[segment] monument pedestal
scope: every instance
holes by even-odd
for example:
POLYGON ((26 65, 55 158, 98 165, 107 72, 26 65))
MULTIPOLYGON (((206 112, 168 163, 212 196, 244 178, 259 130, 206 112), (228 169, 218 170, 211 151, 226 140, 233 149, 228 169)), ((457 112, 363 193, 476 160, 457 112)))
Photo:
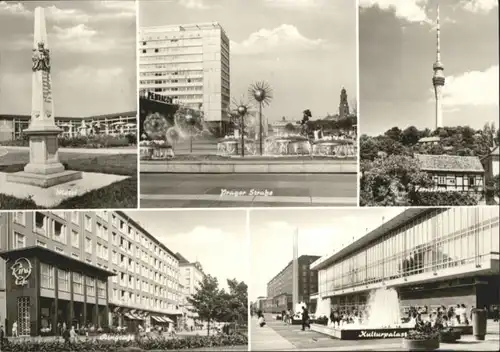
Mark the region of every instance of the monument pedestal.
POLYGON ((37 129, 27 129, 23 132, 28 135, 30 139, 30 161, 25 167, 23 171, 7 175, 7 181, 17 183, 32 185, 45 188, 72 181, 82 179, 82 173, 78 171, 65 171, 64 166, 60 163, 58 155, 58 144, 57 137, 61 130, 55 126, 45 127, 37 129))

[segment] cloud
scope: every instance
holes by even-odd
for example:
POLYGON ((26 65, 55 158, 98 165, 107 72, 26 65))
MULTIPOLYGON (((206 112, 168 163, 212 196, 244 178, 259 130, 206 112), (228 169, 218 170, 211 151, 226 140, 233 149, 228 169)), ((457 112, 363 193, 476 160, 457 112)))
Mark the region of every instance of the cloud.
POLYGON ((205 2, 204 0, 179 0, 179 5, 180 5, 188 9, 192 9, 201 10, 208 9, 209 7, 205 2))
POLYGON ((101 10, 110 10, 111 12, 100 11, 96 16, 99 19, 107 19, 129 17, 135 17, 137 12, 136 3, 135 1, 126 0, 124 1, 101 1, 97 3, 100 7, 101 10))
POLYGON ((451 76, 446 78, 446 82, 443 88, 443 106, 449 109, 459 106, 485 106, 498 105, 499 101, 499 66, 497 65, 489 68, 484 71, 470 71, 458 76, 451 76))
POLYGON ((253 33, 246 39, 239 43, 235 42, 231 42, 231 52, 235 54, 258 54, 267 53, 271 51, 279 51, 280 53, 319 49, 326 46, 325 40, 321 39, 310 39, 302 35, 294 25, 283 24, 282 25, 273 29, 261 29, 258 31, 253 33))
POLYGON ((385 11, 394 11, 396 16, 409 22, 428 23, 432 22, 428 17, 425 10, 428 0, 359 0, 359 7, 366 8, 377 7, 385 11))
POLYGON ((318 7, 322 6, 325 2, 325 0, 265 0, 265 4, 268 6, 274 7, 293 8, 301 9, 314 7, 318 7))
POLYGON ((87 66, 78 66, 72 69, 65 70, 55 74, 55 78, 60 82, 69 82, 66 84, 74 83, 73 86, 98 87, 108 89, 114 86, 117 79, 124 75, 124 69, 121 67, 99 68, 95 68, 87 66))
POLYGON ((462 0, 461 3, 462 6, 465 10, 476 13, 487 13, 492 10, 498 7, 498 0, 462 0))
POLYGON ((53 5, 47 8, 46 9, 46 13, 47 17, 55 22, 65 22, 65 21, 85 23, 90 20, 90 15, 89 15, 81 10, 77 9, 61 9, 53 5))
POLYGON ((54 34, 52 37, 50 32, 49 35, 49 44, 61 52, 84 53, 104 51, 112 50, 129 49, 131 50, 135 42, 133 38, 111 38, 103 36, 101 33, 91 28, 84 24, 80 24, 72 27, 64 27, 54 26, 53 29, 54 34), (52 42, 51 38, 54 38, 53 43, 52 42))
POLYGON ((26 9, 22 3, 8 3, 5 1, 1 1, 0 4, 0 15, 3 14, 13 15, 18 16, 30 16, 31 12, 27 9, 26 9))

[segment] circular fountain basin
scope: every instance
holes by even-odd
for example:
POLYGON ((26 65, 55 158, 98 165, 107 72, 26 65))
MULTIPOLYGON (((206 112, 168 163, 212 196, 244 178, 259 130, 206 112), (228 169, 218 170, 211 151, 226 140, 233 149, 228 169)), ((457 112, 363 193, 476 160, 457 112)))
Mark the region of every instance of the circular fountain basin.
MULTIPOLYGON (((217 155, 222 156, 230 157, 231 156, 241 156, 241 139, 231 138, 221 140, 217 144, 217 155)), ((254 140, 249 139, 245 139, 245 154, 250 155, 256 155, 256 144, 254 140)))
POLYGON ((328 156, 340 158, 356 157, 357 153, 355 142, 351 140, 339 140, 323 139, 314 142, 312 146, 312 156, 328 156))
POLYGON ((264 146, 265 154, 271 156, 280 156, 303 155, 307 155, 311 154, 311 145, 309 141, 306 137, 300 136, 277 136, 273 137, 268 137, 264 142, 264 146))

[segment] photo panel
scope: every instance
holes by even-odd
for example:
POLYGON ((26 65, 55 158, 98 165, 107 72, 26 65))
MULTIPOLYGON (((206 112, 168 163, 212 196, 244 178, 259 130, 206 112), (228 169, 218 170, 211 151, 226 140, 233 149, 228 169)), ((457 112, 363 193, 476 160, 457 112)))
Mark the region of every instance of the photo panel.
POLYGON ((359 64, 360 106, 363 116, 360 126, 360 206, 435 206, 490 205, 499 204, 499 194, 498 65, 498 2, 449 0, 407 1, 393 2, 360 0, 359 5, 359 64))
POLYGON ((249 287, 251 320, 249 325, 251 351, 317 350, 413 350, 425 345, 426 350, 440 349, 459 350, 498 350, 498 318, 500 301, 499 268, 499 216, 497 206, 482 207, 400 208, 393 207, 337 209, 250 209, 249 229, 251 254, 249 287))
POLYGON ((201 207, 253 207, 340 206, 357 205, 357 70, 356 3, 350 0, 285 1, 281 0, 234 1, 229 0, 206 0, 202 1, 139 1, 139 36, 138 40, 140 116, 140 208, 201 207))
POLYGON ((68 350, 67 344, 82 351, 98 350, 117 351, 132 349, 140 351, 179 350, 208 347, 215 351, 228 350, 248 351, 248 257, 247 210, 183 211, 167 210, 149 211, 59 211, 46 211, 0 212, 0 328, 8 351, 68 350), (232 221, 221 222, 220 218, 228 218, 232 221))
POLYGON ((0 1, 0 52, 1 56, 0 95, 0 209, 27 209, 50 208, 68 209, 81 208, 137 208, 137 140, 136 1, 94 1, 0 1))

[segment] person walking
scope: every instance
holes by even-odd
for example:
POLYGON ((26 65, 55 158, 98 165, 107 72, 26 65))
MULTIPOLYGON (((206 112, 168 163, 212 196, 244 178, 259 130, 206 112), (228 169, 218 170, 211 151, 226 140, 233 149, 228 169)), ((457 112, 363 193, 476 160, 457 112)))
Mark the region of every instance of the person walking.
POLYGON ((310 330, 309 315, 307 308, 304 305, 302 308, 302 331, 305 331, 305 327, 308 327, 310 330))
POLYGON ((495 306, 493 310, 493 320, 494 322, 498 322, 499 320, 499 310, 498 306, 495 306))
POLYGON ((258 324, 260 327, 264 327, 266 324, 265 319, 261 310, 260 312, 259 310, 258 315, 258 324))
POLYGON ((62 336, 64 340, 64 347, 70 349, 71 349, 71 335, 69 329, 64 329, 62 332, 62 336))

